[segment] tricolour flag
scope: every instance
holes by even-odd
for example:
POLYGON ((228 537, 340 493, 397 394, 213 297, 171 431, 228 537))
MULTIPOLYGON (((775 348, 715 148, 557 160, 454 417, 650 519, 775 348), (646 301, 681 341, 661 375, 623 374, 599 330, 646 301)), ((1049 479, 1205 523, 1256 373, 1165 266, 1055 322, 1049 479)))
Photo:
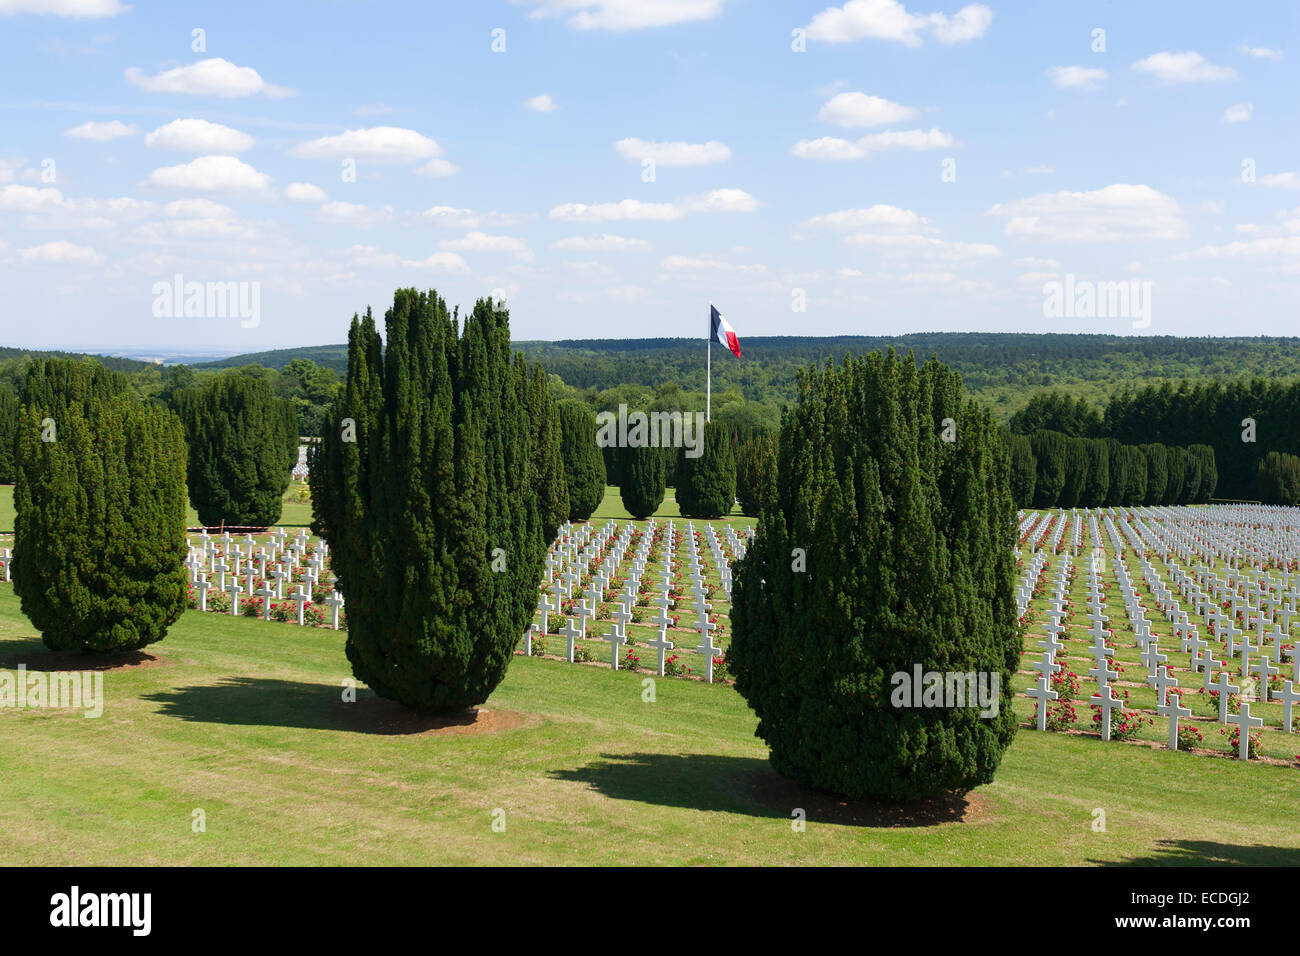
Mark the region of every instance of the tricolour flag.
POLYGON ((727 347, 738 359, 741 355, 741 348, 736 333, 724 317, 711 304, 710 335, 711 340, 727 347))

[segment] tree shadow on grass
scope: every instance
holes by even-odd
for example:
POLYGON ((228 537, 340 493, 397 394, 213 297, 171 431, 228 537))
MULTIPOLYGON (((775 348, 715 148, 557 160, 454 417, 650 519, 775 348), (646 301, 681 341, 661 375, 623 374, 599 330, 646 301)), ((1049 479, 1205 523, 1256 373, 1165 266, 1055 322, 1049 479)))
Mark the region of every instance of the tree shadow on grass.
POLYGON ((1169 839, 1156 841, 1148 855, 1118 861, 1104 860, 1091 860, 1087 862, 1115 866, 1218 866, 1222 865, 1251 866, 1300 866, 1300 849, 1263 845, 1243 846, 1206 841, 1169 839))
POLYGON ((582 768, 550 771, 552 778, 584 783, 610 798, 705 811, 727 812, 793 820, 797 809, 804 811, 808 822, 879 828, 922 827, 970 821, 987 810, 987 800, 977 793, 945 795, 928 801, 902 802, 850 800, 808 789, 776 773, 764 759, 695 754, 638 753, 634 754, 608 754, 582 768))
POLYGON ((165 658, 146 649, 112 653, 86 653, 78 651, 50 651, 40 638, 0 642, 0 669, 15 669, 21 665, 28 671, 54 672, 126 670, 139 667, 156 666, 166 662, 165 658))
POLYGON ((227 677, 215 684, 184 687, 146 695, 144 699, 161 705, 159 713, 184 720, 222 724, 352 732, 381 735, 413 735, 429 733, 481 733, 508 729, 523 723, 523 714, 495 709, 472 708, 457 714, 437 716, 420 714, 359 688, 354 702, 344 702, 339 686, 250 677, 227 677))

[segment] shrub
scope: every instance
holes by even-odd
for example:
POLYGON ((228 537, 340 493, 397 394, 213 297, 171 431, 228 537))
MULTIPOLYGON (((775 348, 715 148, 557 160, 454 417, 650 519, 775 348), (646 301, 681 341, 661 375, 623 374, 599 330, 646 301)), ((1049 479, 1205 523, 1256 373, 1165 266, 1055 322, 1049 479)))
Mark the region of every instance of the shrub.
POLYGON ((775 501, 760 519, 756 540, 736 567, 732 597, 732 638, 726 658, 739 691, 759 716, 758 734, 771 748, 772 767, 803 785, 851 797, 917 799, 990 782, 1015 729, 1010 682, 1020 657, 1013 587, 1016 523, 1010 496, 1008 454, 989 413, 973 402, 963 403, 959 376, 933 359, 920 367, 891 353, 848 358, 844 365, 802 370, 798 378, 798 403, 785 413, 780 434, 775 501), (900 708, 891 703, 891 676, 920 664, 924 670, 996 673, 1000 679, 998 715, 981 719, 977 708, 900 708), (944 418, 955 420, 956 442, 941 439, 944 418), (805 549, 806 570, 794 570, 791 557, 794 548, 805 549))

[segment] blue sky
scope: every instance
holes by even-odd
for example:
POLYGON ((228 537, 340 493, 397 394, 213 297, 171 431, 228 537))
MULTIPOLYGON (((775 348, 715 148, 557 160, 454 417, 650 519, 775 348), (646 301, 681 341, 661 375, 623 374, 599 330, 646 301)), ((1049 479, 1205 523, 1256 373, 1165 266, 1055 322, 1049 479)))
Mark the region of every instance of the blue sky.
POLYGON ((372 304, 381 313, 396 286, 433 287, 457 304, 491 293, 507 299, 515 338, 703 336, 711 300, 741 335, 896 333, 939 330, 1099 332, 1184 335, 1295 334, 1300 290, 1300 119, 1296 4, 1284 2, 1003 3, 789 0, 447 0, 443 2, 155 3, 112 0, 0 0, 0 288, 4 289, 3 345, 249 350, 342 341, 350 315, 372 304), (1070 277, 1078 283, 1149 283, 1147 324, 1122 316, 1045 315, 1046 285, 1070 277), (180 274, 186 283, 256 283, 258 317, 159 315, 157 288, 180 274))

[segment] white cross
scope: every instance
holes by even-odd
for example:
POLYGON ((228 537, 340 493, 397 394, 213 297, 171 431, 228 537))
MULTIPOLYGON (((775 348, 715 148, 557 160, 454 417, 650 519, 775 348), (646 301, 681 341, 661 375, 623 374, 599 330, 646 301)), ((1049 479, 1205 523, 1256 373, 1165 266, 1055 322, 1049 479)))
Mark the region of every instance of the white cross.
POLYGON ((199 611, 207 611, 207 593, 213 586, 206 578, 206 574, 200 573, 199 579, 194 585, 199 594, 199 611))
POLYGON ((1046 701, 1059 699, 1059 693, 1049 688, 1046 676, 1040 676, 1032 689, 1026 691, 1026 696, 1035 699, 1037 703, 1037 729, 1045 732, 1047 714, 1046 701))
POLYGON ((332 619, 331 620, 331 629, 338 630, 340 608, 344 607, 345 599, 337 589, 331 591, 325 599, 324 603, 331 608, 332 619))
POLYGON ((270 621, 271 603, 271 599, 275 593, 274 589, 270 587, 269 583, 265 582, 256 592, 263 599, 264 603, 263 614, 264 620, 270 621))
POLYGON ((1239 736, 1238 757, 1242 760, 1247 760, 1249 756, 1249 732, 1251 727, 1262 727, 1264 723, 1263 717, 1252 717, 1250 713, 1250 706, 1249 702, 1242 702, 1238 715, 1233 715, 1227 722, 1239 726, 1239 736))
POLYGON ((578 636, 579 632, 573 625, 573 619, 568 617, 564 626, 559 633, 566 638, 567 644, 567 659, 569 663, 574 663, 574 639, 578 636))
POLYGON ((1293 681, 1287 680, 1282 691, 1272 691, 1273 700, 1281 700, 1283 704, 1283 726, 1288 734, 1292 732, 1292 713, 1293 703, 1300 699, 1300 693, 1296 693, 1293 688, 1293 681))
POLYGON ((548 630, 549 612, 555 609, 548 601, 546 593, 544 591, 538 602, 537 609, 541 615, 541 633, 546 634, 548 630))
POLYGON ((239 604, 238 597, 244 590, 240 585, 237 578, 232 578, 230 583, 224 590, 230 594, 231 598, 231 607, 230 612, 233 616, 239 614, 239 604))
POLYGON ((1171 750, 1178 750, 1178 722, 1181 717, 1189 717, 1192 713, 1191 709, 1181 705, 1181 698, 1177 694, 1171 695, 1157 706, 1157 713, 1169 717, 1169 746, 1171 750))
POLYGON ((301 585, 295 585, 291 590, 289 598, 297 603, 297 621, 299 626, 304 626, 304 612, 305 604, 308 603, 310 596, 301 585))
POLYGON ((612 669, 619 670, 618 650, 624 644, 624 637, 619 628, 616 624, 611 626, 609 632, 605 638, 611 644, 611 657, 612 669))
POLYGON ((1219 723, 1226 724, 1227 720, 1228 697, 1230 693, 1238 693, 1241 688, 1230 683, 1226 671, 1219 673, 1218 680, 1209 686, 1219 692, 1219 704, 1220 708, 1219 723))
POLYGON ((672 621, 667 612, 667 602, 665 601, 660 607, 658 615, 648 623, 658 628, 657 638, 646 643, 657 650, 658 658, 658 669, 660 677, 664 675, 666 651, 674 649, 674 642, 666 639, 666 630, 672 621))
POLYGON ((1104 741, 1109 742, 1111 738, 1111 724, 1110 715, 1112 710, 1122 705, 1122 701, 1114 697, 1113 692, 1108 686, 1102 685, 1101 689, 1105 691, 1105 695, 1098 694, 1091 697, 1090 702, 1099 706, 1102 712, 1102 737, 1104 741))
POLYGON ((1153 681, 1158 693, 1159 705, 1163 706, 1167 700, 1167 692, 1169 688, 1178 687, 1179 685, 1178 679, 1168 675, 1168 667, 1162 664, 1159 667, 1159 672, 1153 681))

